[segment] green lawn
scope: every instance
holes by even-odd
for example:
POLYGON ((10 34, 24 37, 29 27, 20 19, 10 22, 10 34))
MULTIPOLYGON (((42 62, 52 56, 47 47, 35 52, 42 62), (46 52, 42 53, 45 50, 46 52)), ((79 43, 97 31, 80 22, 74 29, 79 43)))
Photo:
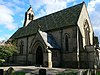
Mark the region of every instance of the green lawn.
POLYGON ((13 74, 15 75, 25 75, 25 72, 17 72, 15 73, 13 74))
MULTIPOLYGON (((25 75, 25 72, 15 72, 10 75, 25 75)), ((6 75, 5 73, 4 75, 6 75)))
POLYGON ((97 72, 97 75, 100 75, 100 72, 97 72))
POLYGON ((57 75, 77 75, 77 72, 73 72, 72 70, 72 72, 64 73, 64 72, 56 74, 57 75))

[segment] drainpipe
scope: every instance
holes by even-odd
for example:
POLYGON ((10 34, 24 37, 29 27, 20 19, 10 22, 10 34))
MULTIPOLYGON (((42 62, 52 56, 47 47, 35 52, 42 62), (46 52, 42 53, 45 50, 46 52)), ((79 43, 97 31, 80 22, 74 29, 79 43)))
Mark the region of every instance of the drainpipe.
POLYGON ((78 68, 80 68, 80 64, 79 53, 79 28, 77 26, 77 56, 78 68))

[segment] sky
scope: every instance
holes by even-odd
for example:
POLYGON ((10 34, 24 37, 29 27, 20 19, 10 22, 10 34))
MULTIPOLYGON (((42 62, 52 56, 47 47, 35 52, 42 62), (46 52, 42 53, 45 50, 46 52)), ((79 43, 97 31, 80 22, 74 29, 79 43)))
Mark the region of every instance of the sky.
POLYGON ((95 36, 98 36, 99 40, 100 43, 100 14, 99 16, 100 12, 100 0, 0 0, 0 41, 5 40, 6 40, 17 30, 19 30, 17 29, 23 26, 23 25, 25 14, 25 13, 30 6, 31 5, 33 9, 35 15, 35 19, 49 14, 63 9, 67 8, 72 6, 83 2, 84 1, 86 3, 88 12, 90 17, 91 22, 93 27, 95 36))

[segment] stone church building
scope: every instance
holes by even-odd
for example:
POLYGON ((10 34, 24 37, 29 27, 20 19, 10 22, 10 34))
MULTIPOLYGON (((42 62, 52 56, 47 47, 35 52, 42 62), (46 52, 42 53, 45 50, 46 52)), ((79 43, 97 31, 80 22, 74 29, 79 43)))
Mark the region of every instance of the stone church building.
POLYGON ((76 5, 65 9, 51 14, 45 16, 37 19, 34 19, 34 13, 31 6, 25 13, 25 18, 24 22, 23 27, 20 28, 8 39, 12 42, 16 41, 17 50, 18 48, 19 53, 14 55, 11 60, 15 63, 22 65, 30 65, 50 67, 58 67, 77 68, 94 68, 94 64, 95 66, 97 62, 96 62, 98 58, 97 57, 95 46, 97 42, 95 44, 94 41, 94 34, 90 19, 88 13, 86 6, 87 5, 83 2, 81 3, 76 5))

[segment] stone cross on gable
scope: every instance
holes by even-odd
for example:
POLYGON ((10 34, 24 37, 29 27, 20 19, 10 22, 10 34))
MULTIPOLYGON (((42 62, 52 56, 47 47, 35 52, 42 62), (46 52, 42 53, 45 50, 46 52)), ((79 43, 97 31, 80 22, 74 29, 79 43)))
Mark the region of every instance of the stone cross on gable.
POLYGON ((38 25, 38 30, 40 30, 41 29, 41 25, 38 25))

